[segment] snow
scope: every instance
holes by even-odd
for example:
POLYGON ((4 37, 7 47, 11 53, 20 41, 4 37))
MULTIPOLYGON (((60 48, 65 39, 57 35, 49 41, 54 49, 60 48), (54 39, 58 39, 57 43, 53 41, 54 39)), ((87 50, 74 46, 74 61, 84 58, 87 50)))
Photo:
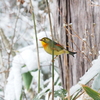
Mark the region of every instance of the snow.
POLYGON ((25 0, 25 2, 29 3, 31 1, 29 0, 25 0))
POLYGON ((33 27, 33 22, 29 20, 30 19, 26 16, 21 16, 22 21, 27 23, 28 24, 33 27))
POLYGON ((37 69, 37 56, 35 52, 34 53, 31 49, 27 49, 29 50, 26 50, 19 54, 19 55, 23 61, 26 66, 27 66, 28 70, 29 71, 37 69))
MULTIPOLYGON (((71 87, 70 91, 70 95, 72 95, 77 91, 82 88, 81 87, 79 84, 86 84, 98 74, 100 73, 100 54, 97 59, 92 61, 92 67, 81 77, 79 82, 75 85, 71 87)), ((79 99, 77 100, 81 100, 83 99, 79 99)))
MULTIPOLYGON (((43 94, 45 95, 45 100, 53 100, 51 99, 52 97, 51 93, 52 89, 51 91, 52 88, 52 80, 51 82, 52 78, 51 77, 45 81, 44 84, 44 85, 48 84, 47 85, 38 95, 38 96, 42 96, 40 95, 43 94), (49 88, 50 90, 50 91, 46 92, 49 88)), ((56 91, 62 89, 62 86, 57 85, 61 82, 61 80, 58 82, 57 83, 54 87, 55 92, 56 91)), ((58 79, 59 76, 57 72, 56 71, 54 72, 56 79, 55 77, 54 80, 55 82, 57 77, 58 79)), ((56 98, 54 98, 54 100, 58 100, 58 99, 59 98, 59 100, 62 100, 61 99, 62 98, 58 97, 56 98)))
MULTIPOLYGON (((33 42, 33 45, 28 46, 18 50, 16 53, 16 55, 13 60, 12 65, 12 66, 9 77, 8 78, 8 82, 6 86, 5 95, 5 100, 13 100, 13 98, 17 100, 20 98, 22 86, 22 79, 21 74, 26 72, 29 71, 36 70, 38 65, 37 59, 36 46, 35 39, 33 42), (10 89, 12 85, 13 85, 13 86, 10 92, 9 89, 10 89), (27 66, 22 68, 23 65, 25 65, 27 66), (8 98, 10 99, 7 99, 8 98)), ((81 86, 78 84, 85 84, 87 83, 100 72, 100 62, 99 64, 100 60, 100 56, 97 57, 99 58, 95 60, 91 63, 93 64, 91 68, 81 77, 79 82, 74 87, 73 85, 71 89, 70 90, 70 95, 72 95, 77 91, 81 89, 81 86)), ((40 64, 42 68, 40 69, 44 70, 44 72, 45 74, 50 73, 50 67, 52 59, 51 55, 47 54, 41 46, 41 44, 39 40, 40 39, 43 37, 47 36, 46 35, 46 34, 42 32, 38 34, 39 51, 40 64), (44 56, 45 54, 45 58, 44 56)), ((52 88, 51 84, 52 84, 51 78, 50 78, 44 82, 43 80, 43 76, 41 73, 41 83, 45 83, 41 85, 42 90, 44 86, 44 84, 48 84, 47 86, 42 92, 46 91, 48 89, 52 88)), ((34 78, 33 83, 36 83, 36 84, 32 85, 32 88, 36 90, 37 93, 37 91, 37 79, 39 79, 35 77, 39 77, 38 76, 37 72, 31 72, 31 73, 34 78)), ((55 86, 55 90, 59 90, 61 88, 58 85, 61 81, 59 81, 57 85, 57 86, 55 86)), ((55 82, 59 76, 55 71, 55 82)), ((59 66, 56 64, 58 64, 56 60, 55 62, 55 66, 59 66)), ((50 36, 49 33, 48 36, 50 36)), ((80 100, 82 99, 77 99, 80 100)))
POLYGON ((91 4, 96 5, 100 4, 96 1, 91 1, 91 4))
MULTIPOLYGON (((31 72, 31 74, 33 77, 33 82, 31 82, 35 84, 32 85, 32 88, 36 91, 34 92, 38 93, 38 71, 34 72, 31 72)), ((43 83, 44 83, 43 79, 43 75, 44 74, 40 73, 40 85, 41 83, 40 88, 43 89, 44 89, 44 87, 43 83)))
POLYGON ((92 85, 92 89, 97 90, 95 91, 99 91, 100 89, 100 71, 99 73, 95 78, 92 85))
POLYGON ((13 71, 12 70, 14 69, 11 69, 10 72, 8 79, 8 82, 6 86, 5 93, 5 100, 14 100, 15 98, 15 94, 14 85, 14 81, 12 81, 14 78, 13 71))
POLYGON ((32 4, 34 8, 33 7, 35 15, 37 15, 39 10, 38 7, 38 2, 36 1, 31 0, 32 4))
POLYGON ((7 48, 7 53, 10 53, 12 51, 8 49, 7 48))
POLYGON ((80 51, 84 54, 86 52, 84 51, 80 51))
POLYGON ((20 4, 20 2, 17 2, 17 6, 21 5, 20 4))
MULTIPOLYGON (((11 62, 11 66, 9 74, 7 81, 6 87, 4 87, 5 89, 4 93, 5 91, 4 97, 5 95, 5 100, 19 100, 22 90, 23 83, 22 78, 22 74, 27 72, 30 71, 38 69, 37 55, 36 50, 36 42, 33 28, 33 24, 31 16, 31 14, 25 14, 24 10, 27 11, 23 8, 29 8, 30 11, 30 0, 25 0, 25 2, 21 5, 20 2, 17 2, 17 5, 12 9, 10 9, 11 5, 8 1, 5 0, 5 6, 4 4, 0 2, 1 8, 6 10, 1 10, 0 8, 0 29, 1 27, 4 31, 6 37, 7 35, 7 38, 11 39, 14 33, 16 18, 16 17, 18 14, 18 9, 15 8, 18 8, 19 5, 24 6, 20 9, 20 12, 22 13, 19 14, 16 29, 16 35, 14 39, 15 46, 14 50, 17 56, 13 57, 13 61, 11 62), (26 66, 22 68, 23 65, 27 65, 26 66), (24 14, 24 15, 22 14, 23 12, 24 14), (16 49, 17 47, 17 51, 16 49), (20 48, 22 49, 19 49, 20 48)), ((40 42, 39 39, 40 39, 46 36, 47 37, 52 38, 50 34, 48 26, 49 26, 47 18, 48 18, 48 16, 43 10, 39 10, 38 4, 37 0, 33 1, 35 0, 32 0, 32 4, 34 8, 35 15, 41 14, 43 19, 41 24, 37 22, 38 17, 36 15, 36 21, 38 33, 37 36, 38 34, 39 53, 40 63, 41 69, 45 75, 46 74, 51 73, 51 68, 52 59, 51 55, 47 54, 42 47, 40 42), (46 31, 40 31, 45 25, 46 31)), ((100 56, 95 60, 91 63, 93 64, 91 68, 81 77, 79 82, 69 90, 71 95, 73 94, 81 88, 81 87, 79 84, 79 83, 84 84, 88 83, 91 79, 100 73, 100 56)), ((42 90, 41 93, 47 91, 45 90, 50 89, 52 88, 51 83, 52 85, 51 77, 48 79, 44 81, 43 79, 43 75, 41 72, 41 83, 44 83, 40 85, 42 90), (45 84, 48 87, 44 88, 45 84)), ((36 94, 37 92, 38 71, 34 71, 36 72, 31 72, 31 74, 33 77, 31 88, 35 90, 36 94)), ((59 79, 55 87, 55 90, 58 90, 62 88, 63 87, 59 86, 59 83, 61 83, 61 80, 59 79)), ((55 83, 59 77, 59 75, 55 70, 55 81, 54 79, 55 83)), ((58 67, 58 63, 56 59, 55 62, 55 66, 58 67)), ((50 92, 49 90, 48 94, 45 94, 46 97, 48 97, 50 92)), ((85 42, 86 40, 86 38, 81 39, 85 42)), ((54 99, 56 100, 61 99, 58 97, 54 99)), ((10 51, 8 48, 7 52, 9 53, 10 51)), ((93 2, 93 4, 98 4, 95 2, 93 2)), ((78 100, 82 100, 81 97, 80 99, 76 99, 78 100)), ((63 26, 66 26, 66 24, 63 24, 63 26)), ((68 24, 71 25, 72 25, 72 23, 68 24)), ((92 54, 90 51, 89 54, 92 54)), ((50 5, 51 7, 52 9, 52 5, 50 5)), ((94 47, 95 46, 91 47, 94 48, 94 47)), ((81 52, 84 53, 84 51, 81 52)), ((6 56, 2 57, 5 58, 5 57, 6 56)), ((94 85, 96 84, 94 83, 93 83, 94 85)), ((100 50, 99 53, 100 55, 100 50)), ((52 97, 51 95, 50 98, 52 97)), ((6 63, 5 65, 7 65, 6 63)), ((47 100, 47 98, 45 99, 47 100)), ((41 0, 38 0, 39 1, 41 0)), ((52 19, 53 21, 53 18, 52 19)), ((59 30, 60 32, 60 29, 59 30)), ((7 56, 6 57, 7 59, 7 56)))
POLYGON ((72 23, 67 24, 65 23, 63 24, 64 28, 66 26, 72 26, 72 23))
POLYGON ((28 2, 24 2, 23 5, 25 7, 27 7, 28 4, 26 3, 28 2))
MULTIPOLYGON (((14 29, 15 31, 15 36, 13 41, 14 43, 13 51, 16 53, 16 56, 14 57, 11 56, 10 62, 11 61, 10 65, 11 67, 9 73, 8 79, 6 79, 3 81, 7 80, 6 88, 5 86, 4 88, 4 92, 5 100, 19 100, 22 90, 23 82, 22 78, 22 74, 28 72, 28 71, 32 71, 38 69, 37 55, 36 50, 36 46, 34 32, 32 18, 30 13, 28 12, 31 10, 30 7, 30 0, 25 0, 25 2, 23 4, 17 1, 17 3, 15 0, 12 2, 9 0, 5 0, 5 2, 0 1, 1 8, 0 11, 0 29, 1 27, 4 31, 5 36, 9 39, 10 43, 12 40, 12 38, 14 34, 14 29), (18 17, 17 24, 16 21, 17 17, 18 17), (27 65, 26 66, 22 68, 23 65, 27 65), (20 5, 20 9, 17 8, 19 8, 18 6, 20 5), (16 23, 16 27, 15 24, 15 22, 16 23)), ((40 42, 39 39, 45 36, 49 37, 51 38, 48 26, 49 26, 47 18, 48 16, 42 9, 40 12, 38 5, 39 7, 39 5, 40 0, 36 0, 32 0, 32 2, 34 9, 37 27, 39 48, 40 63, 41 69, 45 75, 46 74, 51 73, 51 69, 50 69, 52 61, 52 59, 51 55, 47 54, 42 47, 40 42), (38 22, 38 14, 42 14, 43 16, 43 20, 38 22), (46 29, 45 32, 42 30, 46 29)), ((30 72, 32 75, 33 77, 32 84, 31 88, 32 87, 36 93, 37 91, 37 83, 38 71, 33 71, 35 72, 30 72)), ((5 70, 8 63, 7 54, 4 55, 7 55, 2 57, 6 60, 4 60, 4 65, 5 70)), ((43 79, 43 75, 41 72, 41 83, 44 83, 43 79)), ((41 89, 45 88, 44 87, 44 84, 41 84, 41 89)), ((55 60, 55 66, 57 66, 57 60, 55 60)), ((8 54, 10 51, 8 48, 7 50, 8 54)), ((56 79, 60 76, 58 75, 59 76, 55 76, 56 78, 54 79, 56 79)), ((60 80, 57 82, 60 83, 60 80)), ((48 81, 51 81, 51 77, 50 80, 48 81)), ((2 46, 4 45, 2 44, 1 44, 2 46)), ((50 85, 49 82, 48 84, 50 85)), ((49 86, 48 87, 49 89, 49 86)))
POLYGON ((21 8, 20 11, 21 13, 24 12, 24 8, 21 8))
POLYGON ((22 89, 22 81, 21 72, 21 68, 19 66, 15 66, 14 64, 13 68, 14 66, 13 74, 14 72, 14 87, 16 100, 19 100, 21 95, 22 89))
POLYGON ((83 100, 83 95, 80 96, 80 97, 75 100, 83 100))
POLYGON ((20 57, 19 56, 15 56, 13 62, 12 63, 12 67, 8 78, 8 82, 6 86, 5 93, 5 100, 15 100, 13 99, 19 100, 20 98, 22 87, 22 82, 21 73, 21 69, 22 63, 20 61, 20 57))
POLYGON ((12 83, 8 82, 7 86, 6 84, 5 96, 5 100, 15 100, 16 99, 15 96, 14 83, 10 82, 12 83))
POLYGON ((81 39, 85 42, 86 42, 86 38, 81 39))
MULTIPOLYGON (((49 31, 45 31, 47 32, 41 32, 37 34, 38 38, 38 46, 41 47, 42 47, 41 43, 39 39, 44 38, 42 37, 47 37, 52 38, 49 31)), ((34 37, 33 43, 35 46, 36 48, 36 44, 35 35, 34 33, 33 39, 34 37)))
MULTIPOLYGON (((29 71, 35 70, 39 68, 37 67, 38 65, 37 58, 36 47, 35 40, 33 41, 34 45, 31 45, 18 50, 17 51, 15 50, 16 55, 13 60, 12 65, 12 66, 9 77, 8 78, 8 82, 6 86, 5 95, 5 99, 8 100, 7 98, 9 98, 9 100, 15 100, 11 98, 15 98, 17 100, 19 100, 21 94, 22 84, 22 78, 21 74, 26 72, 29 71), (11 91, 8 92, 9 88, 11 88, 12 84, 13 86, 11 90, 11 91), (25 65, 27 66, 22 68, 23 65, 25 65), (12 96, 13 94, 13 97, 12 96)), ((41 48, 41 44, 39 44, 39 55, 41 67, 43 66, 44 67, 45 65, 45 68, 43 68, 41 69, 45 72, 43 73, 50 73, 51 69, 50 71, 50 67, 51 65, 52 59, 51 55, 45 52, 43 48, 41 48), (45 54, 45 58, 44 56, 45 54)), ((31 72, 31 73, 33 77, 34 78, 33 83, 36 83, 36 84, 35 84, 31 87, 34 87, 37 93, 37 90, 37 81, 38 81, 36 77, 38 77, 38 73, 36 72, 31 72)), ((39 35, 38 41, 39 43, 39 39, 43 37, 44 36, 46 35, 44 34, 45 35, 40 34, 39 35)), ((43 83, 43 76, 41 73, 41 83, 43 83)), ((43 84, 41 84, 41 88, 43 89, 43 84)), ((59 76, 55 76, 57 80, 58 77, 59 76)), ((57 67, 57 60, 55 64, 56 64, 57 67)))
POLYGON ((93 52, 89 52, 90 56, 92 53, 93 52))

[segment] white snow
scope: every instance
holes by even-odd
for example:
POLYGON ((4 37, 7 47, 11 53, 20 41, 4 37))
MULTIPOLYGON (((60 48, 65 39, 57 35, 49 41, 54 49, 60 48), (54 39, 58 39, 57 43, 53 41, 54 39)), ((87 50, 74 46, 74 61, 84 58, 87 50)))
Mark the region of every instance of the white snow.
POLYGON ((7 49, 7 53, 10 53, 12 51, 9 49, 7 49))
POLYGON ((80 51, 84 54, 86 52, 84 51, 80 51))
POLYGON ((91 1, 92 4, 96 6, 96 5, 100 4, 96 1, 91 1))
POLYGON ((10 72, 8 79, 8 82, 5 89, 5 100, 14 100, 15 98, 15 92, 14 85, 14 81, 11 80, 14 80, 13 69, 11 69, 10 72))
POLYGON ((21 70, 21 66, 18 66, 18 64, 15 65, 17 66, 13 65, 14 69, 13 71, 14 75, 14 87, 16 100, 19 100, 21 95, 22 89, 22 83, 21 70))
POLYGON ((92 53, 93 52, 89 52, 90 56, 92 53))
POLYGON ((28 4, 26 3, 28 2, 24 2, 23 5, 25 7, 27 7, 28 4))
MULTIPOLYGON (((12 98, 16 98, 16 100, 18 100, 20 97, 21 92, 22 84, 21 74, 26 72, 29 71, 34 70, 38 68, 37 66, 38 66, 36 50, 35 40, 33 41, 34 45, 31 45, 27 47, 23 48, 19 50, 18 51, 17 55, 15 56, 13 61, 12 66, 8 80, 8 82, 6 86, 5 94, 5 98, 6 100, 10 100, 11 97, 11 99, 12 100, 13 100, 12 98), (8 93, 9 88, 11 88, 12 84, 13 85, 12 89, 8 93), (20 68, 24 65, 26 65, 26 67, 22 68, 20 68), (13 96, 11 95, 12 93, 13 95, 13 96), (7 99, 8 97, 9 99, 7 99)), ((88 83, 88 82, 100 72, 100 56, 98 56, 98 58, 92 62, 93 65, 92 66, 80 79, 80 81, 74 86, 70 89, 70 95, 74 94, 77 91, 82 87, 79 84, 79 83, 84 84, 88 83)), ((44 68, 43 68, 46 72, 44 73, 48 73, 50 72, 50 68, 49 67, 51 63, 52 59, 51 60, 51 55, 47 54, 41 46, 40 41, 39 44, 39 54, 41 67, 44 66, 44 68), (44 56, 45 54, 45 58, 44 56)), ((49 80, 44 84, 48 84, 46 88, 45 87, 44 91, 51 88, 52 86, 51 87, 52 81, 51 83, 51 78, 49 78, 49 80)), ((33 82, 34 84, 36 81, 36 84, 31 87, 36 88, 36 92, 37 90, 37 80, 34 79, 33 82)), ((33 72, 31 73, 34 78, 36 78, 38 74, 35 74, 38 72, 33 72)), ((40 34, 39 33, 38 40, 45 36, 45 33, 44 35, 40 34)), ((55 82, 59 76, 58 74, 55 74, 55 82)), ((43 83, 43 78, 41 74, 41 83, 43 83)), ((60 88, 59 86, 56 88, 54 89, 58 89, 60 88)), ((43 88, 43 85, 41 85, 41 88, 43 88)), ((57 62, 55 65, 57 66, 57 62)), ((59 82, 61 82, 60 80, 59 82)), ((80 98, 79 100, 81 100, 80 98)))
MULTIPOLYGON (((37 57, 36 48, 36 42, 34 33, 33 26, 32 18, 26 14, 25 13, 25 12, 23 11, 27 9, 21 8, 20 11, 19 17, 18 15, 18 20, 16 28, 16 35, 14 39, 15 47, 18 48, 23 48, 21 49, 15 50, 17 56, 13 57, 13 61, 12 61, 8 79, 7 78, 7 82, 4 92, 5 92, 4 97, 5 95, 5 100, 20 100, 20 96, 22 91, 22 87, 23 83, 22 78, 22 74, 29 71, 36 70, 38 67, 37 57), (27 66, 22 68, 23 64, 27 66), (20 14, 23 13, 26 15, 20 14), (29 45, 32 44, 33 42, 33 45, 29 45), (28 45, 30 46, 27 46, 28 45)), ((37 20, 38 18, 36 17, 36 24, 38 23, 37 27, 38 33, 39 54, 41 68, 44 72, 46 74, 51 72, 50 66, 52 61, 51 55, 47 54, 42 47, 40 42, 39 39, 44 38, 42 37, 47 37, 51 38, 51 36, 49 30, 49 26, 47 18, 48 18, 48 15, 42 11, 39 10, 37 0, 33 1, 35 0, 32 0, 32 2, 34 9, 35 15, 41 14, 43 19, 41 25, 37 20), (47 31, 39 31, 42 30, 42 26, 44 28, 45 26, 46 30, 47 31)), ((7 35, 7 38, 11 39, 14 33, 16 18, 16 16, 18 12, 18 7, 13 7, 15 8, 10 9, 11 5, 8 1, 5 0, 5 4, 0 1, 1 8, 3 8, 4 9, 0 9, 0 29, 1 27, 4 31, 6 37, 7 35)), ((97 59, 92 62, 92 67, 81 77, 79 82, 69 90, 71 95, 81 88, 81 87, 79 84, 79 83, 84 84, 88 83, 89 81, 99 73, 100 73, 100 56, 97 59)), ((40 92, 43 92, 47 90, 52 88, 51 83, 52 85, 51 77, 47 80, 44 83, 43 79, 43 75, 41 72, 41 84, 42 82, 41 87, 42 91, 40 92), (46 89, 45 87, 44 89, 44 85, 47 85, 46 89)), ((37 93, 37 83, 38 71, 34 72, 31 72, 32 75, 34 79, 33 79, 32 83, 32 87, 37 93)), ((28 8, 29 11, 30 9, 30 0, 25 0, 23 7, 28 8)), ((62 87, 58 85, 61 81, 60 78, 55 87, 55 90, 58 90, 62 88, 62 87)), ((55 80, 53 81, 56 81, 59 76, 58 73, 55 72, 55 80)), ((55 66, 58 67, 58 63, 56 59, 55 62, 55 66)), ((86 40, 86 38, 82 38, 83 42, 87 41, 86 40)), ((93 2, 91 3, 96 5, 99 3, 95 2, 93 2)), ((19 6, 21 2, 17 2, 17 6, 19 6)), ((45 94, 46 97, 48 97, 50 92, 49 90, 48 95, 45 94)), ((56 100, 61 99, 58 97, 54 99, 56 100)), ((8 54, 10 51, 11 50, 7 50, 8 54)), ((83 100, 80 98, 76 100, 83 100)), ((53 19, 52 15, 51 17, 52 21, 53 19)), ((82 51, 83 54, 86 51, 82 51)), ((66 26, 66 24, 62 24, 65 26, 66 26)), ((50 5, 51 7, 52 10, 52 5, 50 5)), ((72 23, 68 24, 71 25, 72 25, 72 23)), ((92 54, 90 51, 89 54, 92 54)), ((6 65, 7 65, 7 63, 3 64, 6 65)), ((94 45, 92 48, 94 49, 94 45)), ((57 30, 60 31, 60 30, 61 29, 57 30)), ((5 57, 6 56, 2 57, 5 58, 5 57)), ((7 60, 7 55, 6 58, 7 60)), ((99 53, 100 54, 100 50, 99 53)), ((39 1, 41 0, 38 0, 39 1)), ((4 87, 4 84, 3 85, 4 87)), ((51 99, 51 96, 50 97, 51 99)))
POLYGON ((86 42, 86 38, 81 39, 85 42, 86 42))
MULTIPOLYGON (((34 92, 38 93, 38 71, 34 72, 31 72, 31 74, 33 77, 33 81, 32 84, 33 82, 32 88, 36 91, 34 92)), ((44 89, 44 87, 43 83, 44 83, 43 79, 43 75, 44 74, 40 73, 40 85, 41 83, 40 88, 43 89, 44 89)))
MULTIPOLYGON (((91 68, 81 77, 79 82, 75 85, 71 87, 70 91, 70 95, 72 95, 77 91, 82 88, 81 87, 79 84, 79 83, 84 84, 86 84, 98 74, 100 73, 100 54, 96 60, 93 60, 92 64, 93 64, 91 68)), ((77 100, 81 100, 83 99, 79 99, 77 100)))
POLYGON ((25 0, 25 2, 29 3, 31 1, 29 0, 25 0))
POLYGON ((17 2, 17 6, 21 5, 20 4, 20 2, 17 2))
POLYGON ((95 91, 99 91, 100 89, 100 71, 99 73, 95 78, 92 85, 92 89, 97 90, 95 91))
POLYGON ((22 8, 20 9, 21 13, 24 12, 24 8, 22 8))
MULTIPOLYGON (((34 42, 34 45, 31 45, 21 49, 20 48, 17 52, 15 49, 16 55, 13 60, 12 65, 12 66, 9 77, 8 78, 8 82, 6 86, 5 95, 5 99, 8 100, 14 100, 13 98, 16 98, 14 99, 19 100, 21 94, 22 84, 22 78, 21 74, 26 72, 29 71, 35 70, 38 69, 37 55, 36 50, 36 45, 34 40, 33 44, 34 42), (11 88, 11 91, 9 91, 9 87, 10 89, 13 84, 12 90, 11 88), (27 66, 22 68, 23 65, 25 65, 27 66), (13 94, 13 97, 12 96, 13 94)), ((41 69, 45 71, 45 73, 50 73, 50 67, 49 69, 52 59, 51 55, 49 55, 49 54, 45 52, 43 48, 39 48, 39 52, 40 60, 41 67, 44 66, 46 67, 43 69, 41 69)), ((31 73, 33 77, 34 78, 33 83, 36 83, 36 84, 31 87, 34 87, 36 91, 37 92, 37 82, 38 80, 37 81, 38 73, 36 72, 31 72, 31 73)), ((41 73, 41 83, 43 83, 43 76, 41 73)), ((39 34, 40 35, 38 39, 40 39, 41 35, 42 37, 46 35, 44 34, 45 35, 39 34)), ((41 88, 43 89, 43 84, 41 84, 41 88)), ((41 47, 41 44, 39 44, 39 47, 41 47)))
POLYGON ((12 63, 12 67, 8 78, 8 82, 6 86, 5 93, 5 100, 15 100, 13 99, 19 100, 20 98, 22 88, 22 84, 21 71, 21 67, 23 63, 21 63, 20 58, 19 56, 15 56, 13 62, 12 63))

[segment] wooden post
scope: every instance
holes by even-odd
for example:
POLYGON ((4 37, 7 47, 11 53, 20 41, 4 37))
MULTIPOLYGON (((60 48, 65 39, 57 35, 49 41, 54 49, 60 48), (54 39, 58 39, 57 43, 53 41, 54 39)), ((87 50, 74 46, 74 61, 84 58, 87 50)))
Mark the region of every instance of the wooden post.
MULTIPOLYGON (((98 54, 98 50, 100 50, 100 15, 99 6, 94 5, 93 7, 91 4, 91 0, 55 0, 53 1, 54 5, 54 9, 51 9, 51 10, 53 14, 53 18, 55 34, 54 34, 56 39, 60 42, 59 43, 63 44, 65 48, 71 51, 75 50, 76 52, 77 50, 77 54, 73 57, 69 55, 67 57, 67 63, 69 68, 70 78, 70 87, 78 82, 80 77, 91 67, 91 63, 93 59, 97 58, 98 54), (72 26, 71 24, 72 22, 72 26), (65 28, 64 26, 65 24, 65 28), (66 47, 67 46, 69 47, 66 47)), ((66 86, 68 80, 66 80, 66 70, 63 69, 68 66, 64 66, 64 55, 60 55, 59 58, 60 75, 62 80, 62 85, 66 90, 66 86)), ((99 5, 100 4, 100 0, 98 0, 99 5)))

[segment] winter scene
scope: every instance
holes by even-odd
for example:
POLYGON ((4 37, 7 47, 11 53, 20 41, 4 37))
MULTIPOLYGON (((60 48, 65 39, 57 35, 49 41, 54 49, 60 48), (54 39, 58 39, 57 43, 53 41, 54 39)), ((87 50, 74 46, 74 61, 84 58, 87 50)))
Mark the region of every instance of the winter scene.
POLYGON ((100 26, 99 28, 100 22, 100 0, 0 0, 0 100, 100 100, 100 26))

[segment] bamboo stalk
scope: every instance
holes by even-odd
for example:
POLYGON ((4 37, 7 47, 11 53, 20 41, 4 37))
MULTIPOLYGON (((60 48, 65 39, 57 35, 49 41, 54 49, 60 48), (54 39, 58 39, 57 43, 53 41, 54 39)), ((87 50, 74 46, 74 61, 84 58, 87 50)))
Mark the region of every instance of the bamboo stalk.
POLYGON ((35 17, 34 10, 32 5, 32 1, 30 0, 31 7, 32 13, 32 19, 34 24, 34 28, 33 26, 35 32, 36 44, 37 56, 38 68, 38 94, 40 91, 40 64, 39 55, 38 42, 37 33, 36 26, 35 17))
MULTIPOLYGON (((52 49, 52 100, 54 100, 54 49, 52 49)), ((48 0, 46 0, 47 10, 48 8, 48 14, 49 20, 50 28, 52 39, 53 41, 53 35, 52 24, 50 14, 50 10, 48 0)), ((52 40, 52 47, 54 47, 54 44, 52 40)))

